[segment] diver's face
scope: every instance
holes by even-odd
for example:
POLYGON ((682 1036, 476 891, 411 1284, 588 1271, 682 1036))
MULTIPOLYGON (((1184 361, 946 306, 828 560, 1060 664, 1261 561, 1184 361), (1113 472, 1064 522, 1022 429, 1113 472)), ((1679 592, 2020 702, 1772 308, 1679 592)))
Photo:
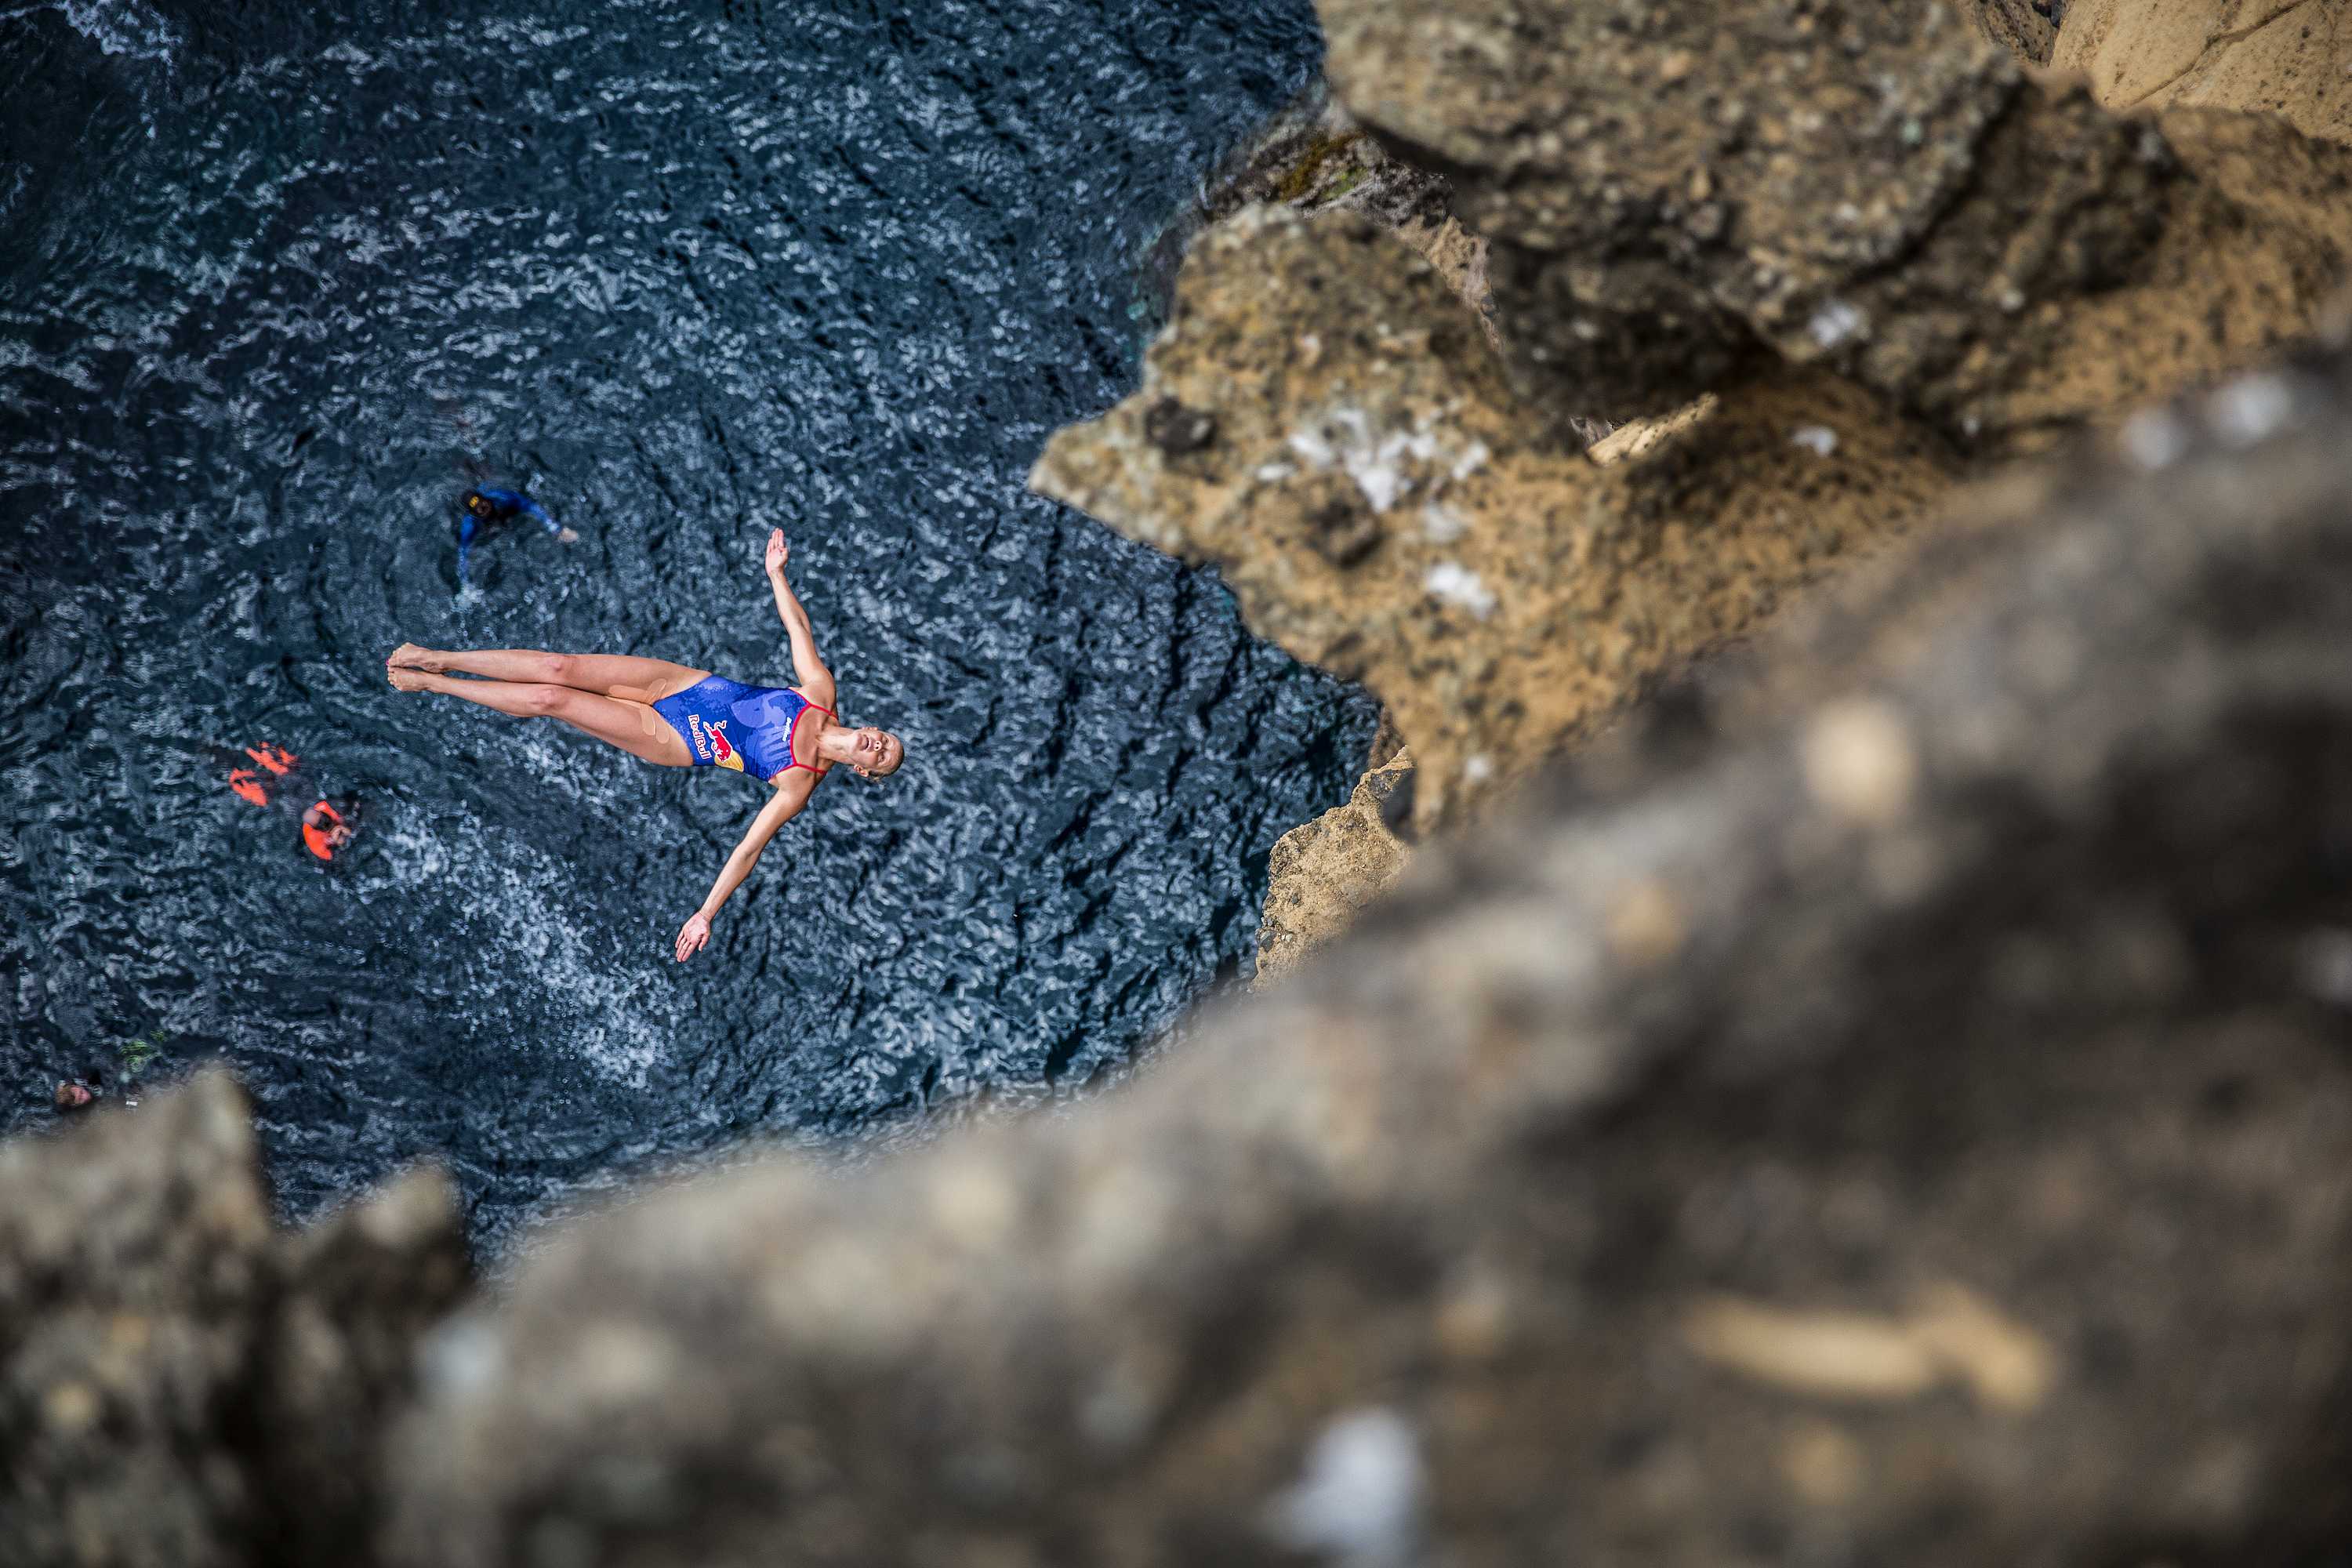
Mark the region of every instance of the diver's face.
POLYGON ((877 728, 866 727, 856 731, 852 761, 856 769, 863 777, 873 778, 887 776, 897 770, 903 759, 903 743, 894 734, 877 728))
POLYGON ((62 1109, 73 1109, 87 1105, 92 1098, 91 1092, 81 1085, 70 1083, 60 1083, 56 1095, 56 1104, 62 1109))
POLYGON ((477 517, 485 518, 488 517, 492 510, 491 505, 485 497, 478 494, 468 496, 466 503, 468 510, 477 517))

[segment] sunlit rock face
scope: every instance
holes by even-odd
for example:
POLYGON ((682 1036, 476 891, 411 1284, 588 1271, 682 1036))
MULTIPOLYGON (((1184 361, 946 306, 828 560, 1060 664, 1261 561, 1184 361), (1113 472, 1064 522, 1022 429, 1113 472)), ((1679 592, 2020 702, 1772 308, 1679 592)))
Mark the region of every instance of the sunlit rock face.
POLYGON ((1675 663, 1750 630, 1779 601, 1846 551, 1907 519, 1948 485, 1953 471, 1940 445, 1849 384, 1802 371, 1745 384, 1641 463, 1598 468, 1573 437, 1517 397, 1471 310, 1430 264, 1360 216, 1258 207, 1202 236, 1180 279, 1171 321, 1148 355, 1142 388, 1102 420, 1055 436, 1031 482, 1138 539, 1221 569, 1254 628, 1303 658, 1364 682, 1387 704, 1417 763, 1412 820, 1425 827, 1446 822, 1601 721, 1675 663))
POLYGON ((2214 107, 2276 113, 2308 136, 2352 143, 2352 8, 2339 0, 2179 0, 2160 5, 2139 0, 2072 0, 2050 61, 2054 69, 2084 74, 2100 101, 2117 111, 2173 107, 2214 107))
POLYGON ((1410 820, 1415 776, 1410 754, 1402 751, 1365 774, 1348 802, 1284 836, 1269 858, 1269 891, 1260 928, 1255 987, 1262 988, 1292 973, 1315 950, 1351 924, 1356 915, 1394 884, 1409 862, 1409 844, 1397 831, 1410 820))
MULTIPOLYGON (((2053 448, 2176 392, 2261 360, 2322 321, 2352 251, 2352 152, 2263 114, 2203 109, 2128 119, 2025 64, 2046 52, 2048 20, 2032 6, 1915 1, 1853 16, 1803 7, 1421 6, 1328 0, 1335 105, 1309 128, 1269 138, 1262 167, 1233 187, 1280 204, 1244 211, 1199 237, 1135 398, 1054 440, 1031 482, 1135 537, 1222 569, 1256 631, 1378 693, 1416 759, 1409 826, 1440 829, 1618 716, 1653 683, 1752 633, 1805 585, 1904 529, 2000 457, 2053 448)), ((1272 955, 1313 945, 1359 906, 1321 885, 1300 843, 1274 868, 1272 955)), ((1390 870, 1407 850, 1370 840, 1390 870)))

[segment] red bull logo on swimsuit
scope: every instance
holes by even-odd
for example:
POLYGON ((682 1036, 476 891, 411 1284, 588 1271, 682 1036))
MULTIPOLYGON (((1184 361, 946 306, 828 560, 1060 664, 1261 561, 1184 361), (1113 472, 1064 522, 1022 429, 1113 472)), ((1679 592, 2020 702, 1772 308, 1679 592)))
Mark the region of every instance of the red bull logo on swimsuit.
POLYGON ((698 714, 689 713, 688 717, 690 741, 699 760, 742 772, 745 764, 724 732, 725 720, 707 724, 698 714))

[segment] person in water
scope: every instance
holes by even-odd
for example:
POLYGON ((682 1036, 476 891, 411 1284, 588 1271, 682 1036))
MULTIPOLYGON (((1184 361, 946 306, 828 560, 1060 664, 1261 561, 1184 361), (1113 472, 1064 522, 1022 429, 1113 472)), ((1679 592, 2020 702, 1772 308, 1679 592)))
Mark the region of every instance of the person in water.
POLYGON ((60 1112, 69 1112, 86 1109, 96 1103, 103 1092, 104 1079, 102 1070, 93 1065, 85 1070, 79 1081, 70 1079, 61 1080, 57 1084, 53 1096, 53 1106, 60 1112))
MULTIPOLYGON (((350 816, 356 814, 356 803, 347 799, 341 808, 322 795, 300 814, 300 836, 306 849, 321 862, 331 862, 336 852, 354 839, 356 828, 350 816)), ((245 749, 245 755, 268 772, 281 788, 299 791, 304 783, 295 772, 301 759, 283 748, 268 743, 245 749)), ((251 768, 237 768, 229 773, 229 786, 239 797, 266 809, 271 806, 270 783, 251 768)))
POLYGON ((341 812, 323 796, 304 811, 301 820, 301 834, 306 848, 321 862, 331 862, 336 851, 351 842, 355 831, 341 812))
POLYGON ((576 531, 557 522, 533 498, 518 491, 486 488, 468 490, 462 499, 457 522, 458 555, 457 575, 460 588, 467 586, 470 554, 474 542, 494 528, 521 516, 539 522, 548 533, 567 544, 577 541, 576 531))
POLYGON ((849 727, 835 714, 836 680, 817 652, 809 618, 786 579, 789 545, 778 530, 768 542, 764 563, 800 684, 782 688, 750 687, 706 670, 642 657, 519 650, 440 651, 407 643, 387 658, 388 679, 399 691, 446 693, 515 717, 551 716, 645 761, 668 766, 723 768, 758 777, 775 791, 721 870, 709 895, 676 938, 675 957, 681 963, 708 942, 712 919, 746 878, 777 831, 803 809, 816 786, 838 763, 870 780, 896 773, 905 750, 898 736, 875 727, 849 727))

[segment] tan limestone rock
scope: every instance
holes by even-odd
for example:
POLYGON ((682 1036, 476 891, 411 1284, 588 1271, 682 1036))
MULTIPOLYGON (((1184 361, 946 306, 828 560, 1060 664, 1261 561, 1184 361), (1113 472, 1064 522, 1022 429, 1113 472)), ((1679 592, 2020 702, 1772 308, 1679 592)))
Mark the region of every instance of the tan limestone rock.
POLYGON ((2002 354, 1970 354, 1945 380, 1967 432, 2000 429, 2010 450, 2032 450, 2081 427, 2112 425, 2136 408, 2268 358, 2283 343, 2309 334, 2340 293, 2352 256, 2352 152, 2305 137, 2273 118, 2222 110, 2173 110, 2160 117, 2161 133, 2184 175, 2158 193, 2160 233, 2124 286, 2021 309, 2012 324, 2016 342, 2002 354))
POLYGON ((1286 976, 1333 937, 1354 923, 1357 914, 1402 876, 1412 851, 1389 826, 1392 815, 1409 812, 1413 768, 1409 752, 1401 752, 1363 776, 1347 803, 1286 833, 1271 852, 1267 897, 1258 935, 1257 969, 1253 989, 1262 988, 1286 976))
POLYGON ((1955 0, 1981 36, 2005 47, 2027 64, 2046 65, 2050 60, 2056 36, 2055 24, 2031 0, 1955 0))
POLYGON ((1418 764, 1412 819, 1422 828, 1441 824, 1606 720, 1675 664, 1752 630, 1781 600, 1845 552, 1885 532, 1949 485, 1953 470, 1934 438, 1886 414, 1866 392, 1818 373, 1799 373, 1735 389, 1641 461, 1600 469, 1514 396, 1474 317, 1432 267, 1360 218, 1254 208, 1203 236, 1184 267, 1169 327, 1148 354, 1142 389, 1103 419, 1057 434, 1031 478, 1033 487, 1182 559, 1217 563, 1254 628, 1304 659, 1369 685, 1388 705, 1418 764))
POLYGON ((2278 114, 2307 135, 2352 143, 2352 5, 2344 0, 2073 0, 2051 57, 2052 68, 2084 75, 2100 101, 2114 110, 2181 106, 2263 110, 2278 114))

